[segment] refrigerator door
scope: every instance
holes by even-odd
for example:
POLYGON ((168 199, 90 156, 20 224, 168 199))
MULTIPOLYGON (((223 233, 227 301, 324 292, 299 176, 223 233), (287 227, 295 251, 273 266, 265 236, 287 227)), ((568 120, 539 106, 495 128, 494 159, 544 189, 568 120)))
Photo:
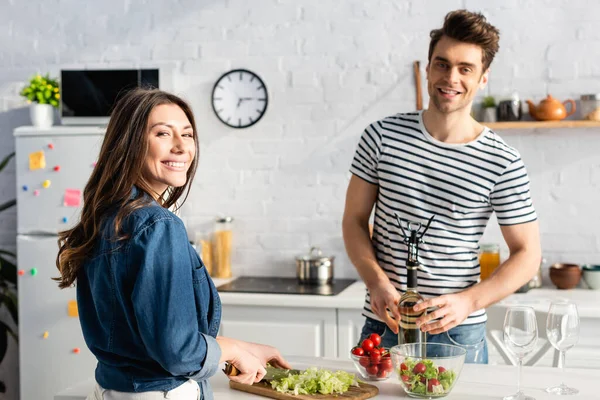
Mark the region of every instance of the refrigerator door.
POLYGON ((82 202, 83 190, 95 165, 105 130, 97 127, 65 127, 59 126, 44 130, 27 127, 23 127, 15 129, 17 185, 17 234, 53 234, 72 227, 78 219, 82 202))
POLYGON ((86 379, 93 378, 96 365, 96 360, 85 344, 77 315, 73 313, 76 297, 76 288, 59 289, 56 282, 50 278, 59 276, 55 263, 58 248, 56 237, 37 237, 18 235, 17 240, 18 267, 26 272, 18 278, 19 331, 20 399, 52 400, 54 395, 64 389, 86 379))

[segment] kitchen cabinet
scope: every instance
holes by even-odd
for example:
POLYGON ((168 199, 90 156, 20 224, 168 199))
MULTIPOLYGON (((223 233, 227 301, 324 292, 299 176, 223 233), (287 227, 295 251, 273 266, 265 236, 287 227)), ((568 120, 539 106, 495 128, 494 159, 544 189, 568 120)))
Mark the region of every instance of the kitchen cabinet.
POLYGON ((242 305, 223 305, 223 314, 219 334, 224 336, 246 341, 272 345, 279 349, 282 354, 324 357, 337 357, 338 337, 336 310, 332 308, 323 308, 315 309, 311 308, 293 307, 242 305))
MULTIPOLYGON (((357 282, 337 296, 220 293, 224 309, 221 334, 243 340, 275 345, 284 355, 303 355, 348 358, 351 349, 358 341, 364 321, 362 314, 365 289, 363 282, 357 282)), ((566 354, 566 368, 600 368, 600 344, 596 338, 600 328, 600 291, 584 290, 557 291, 551 288, 541 288, 522 294, 514 294, 488 309, 488 333, 489 363, 496 366, 511 363, 494 344, 491 336, 494 329, 497 338, 502 342, 502 328, 506 307, 513 305, 528 305, 533 307, 538 315, 539 343, 538 350, 545 345, 545 315, 551 300, 561 297, 575 302, 579 309, 581 326, 579 343, 566 354)), ((547 346, 531 362, 537 366, 556 366, 554 349, 547 346)))
POLYGON ((361 311, 359 310, 338 309, 337 312, 338 336, 338 352, 337 357, 350 359, 350 352, 352 348, 357 345, 365 321, 365 317, 361 315, 361 311))

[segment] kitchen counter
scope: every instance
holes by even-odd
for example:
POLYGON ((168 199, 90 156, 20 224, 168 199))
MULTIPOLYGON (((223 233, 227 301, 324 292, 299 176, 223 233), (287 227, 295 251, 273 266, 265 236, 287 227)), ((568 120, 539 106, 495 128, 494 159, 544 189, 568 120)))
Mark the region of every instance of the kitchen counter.
MULTIPOLYGON (((452 393, 444 399, 476 400, 497 399, 516 392, 517 368, 510 366, 483 365, 465 364, 461 374, 452 393)), ((563 372, 559 368, 537 367, 523 367, 522 387, 525 393, 533 397, 537 400, 556 400, 558 396, 546 393, 543 389, 564 382, 568 385, 579 389, 580 393, 575 397, 582 400, 595 399, 599 397, 595 382, 600 381, 600 370, 580 369, 568 369, 563 372)), ((350 360, 319 358, 315 357, 289 357, 288 361, 296 368, 302 369, 312 366, 317 366, 334 370, 338 369, 355 372, 353 364, 350 360)), ((251 399, 260 399, 258 396, 234 390, 229 388, 227 376, 218 371, 210 380, 214 393, 215 399, 224 400, 251 399)), ((55 395, 54 400, 84 400, 93 388, 94 383, 92 379, 79 383, 55 395)), ((381 393, 375 398, 384 400, 389 399, 408 398, 396 379, 391 378, 382 382, 369 382, 379 387, 381 393)))
MULTIPOLYGON (((220 293, 221 302, 225 305, 246 305, 287 307, 320 308, 330 308, 362 310, 366 288, 363 282, 359 280, 348 287, 341 293, 335 296, 276 294, 232 293, 220 293)), ((577 304, 580 317, 585 318, 600 318, 600 291, 585 289, 559 290, 554 288, 537 288, 525 293, 515 293, 491 307, 508 307, 514 305, 525 305, 533 307, 537 312, 547 312, 551 301, 561 298, 568 299, 577 304)), ((231 280, 224 280, 214 279, 217 286, 231 280)))

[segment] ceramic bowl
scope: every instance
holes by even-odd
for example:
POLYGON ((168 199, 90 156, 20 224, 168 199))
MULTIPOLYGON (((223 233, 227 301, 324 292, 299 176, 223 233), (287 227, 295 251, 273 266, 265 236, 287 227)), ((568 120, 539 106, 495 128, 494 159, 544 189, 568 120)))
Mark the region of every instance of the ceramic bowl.
POLYGON ((582 265, 582 277, 584 281, 590 289, 596 290, 600 290, 600 265, 582 265))
POLYGON ((422 344, 412 343, 393 346, 390 350, 395 374, 404 390, 410 397, 432 399, 444 397, 449 394, 457 381, 465 361, 466 351, 463 347, 446 344, 430 343, 422 344))
POLYGON ((580 266, 576 264, 561 263, 551 265, 549 273, 550 279, 555 286, 559 289, 571 289, 577 286, 581 278, 581 270, 580 266))

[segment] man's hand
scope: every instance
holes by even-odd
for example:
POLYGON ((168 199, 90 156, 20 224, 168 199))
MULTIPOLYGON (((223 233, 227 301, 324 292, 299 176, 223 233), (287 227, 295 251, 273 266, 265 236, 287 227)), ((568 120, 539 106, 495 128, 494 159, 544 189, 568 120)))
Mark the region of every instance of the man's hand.
POLYGON ((392 331, 396 334, 398 333, 398 327, 400 316, 398 308, 398 304, 401 296, 393 285, 387 280, 386 282, 380 283, 372 288, 369 288, 371 309, 377 315, 381 318, 392 331), (388 314, 387 308, 391 311, 393 318, 388 314))
POLYGON ((468 293, 463 292, 454 294, 444 295, 434 298, 429 299, 414 306, 414 310, 418 312, 433 307, 439 307, 435 311, 423 317, 419 318, 416 322, 423 332, 428 332, 431 334, 438 334, 449 330, 463 322, 474 310, 473 301, 468 293), (438 318, 442 318, 438 321, 434 322, 429 322, 438 318))

